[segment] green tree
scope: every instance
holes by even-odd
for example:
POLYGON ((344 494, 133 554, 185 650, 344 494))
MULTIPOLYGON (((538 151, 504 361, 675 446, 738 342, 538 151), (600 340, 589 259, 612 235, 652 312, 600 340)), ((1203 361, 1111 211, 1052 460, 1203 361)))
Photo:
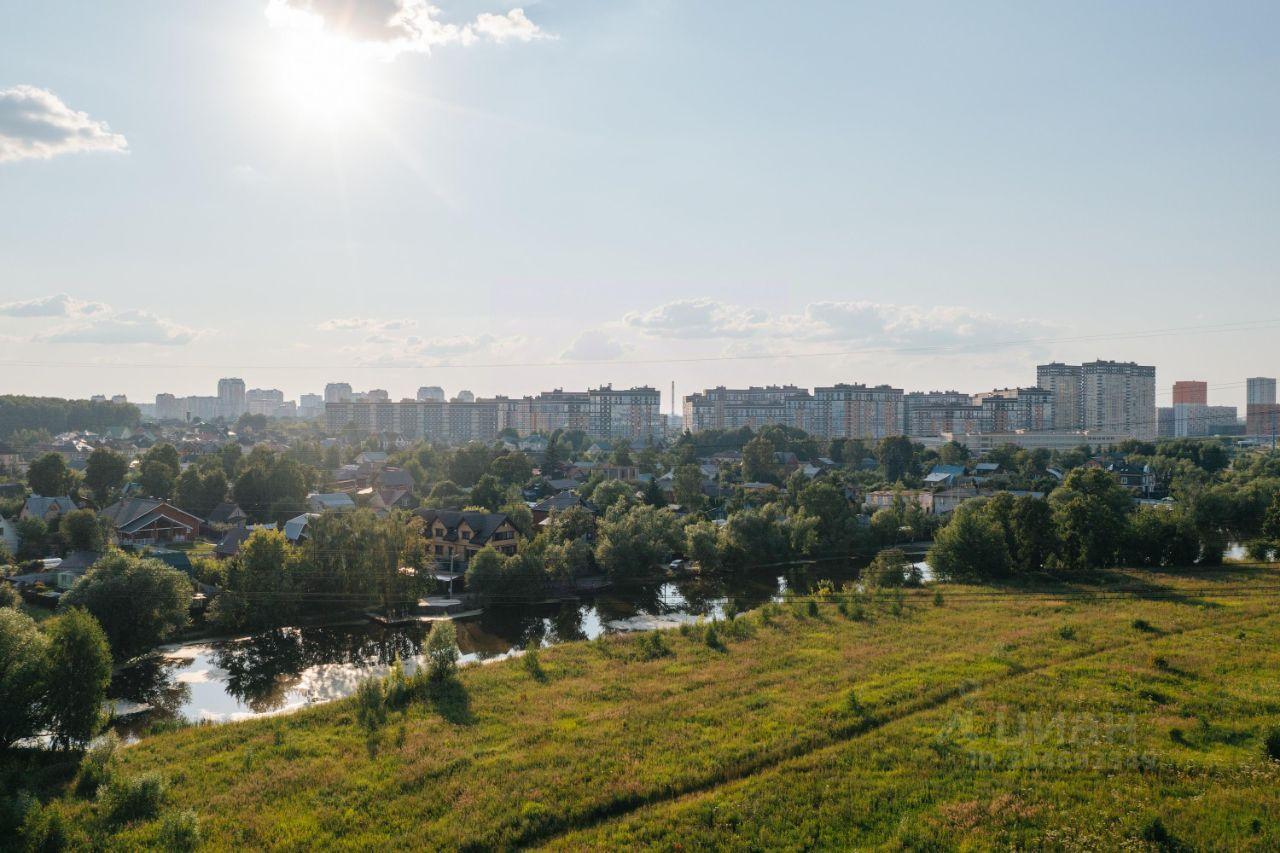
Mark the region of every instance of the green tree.
POLYGON ((967 447, 955 441, 949 441, 938 448, 938 453, 939 461, 945 464, 964 464, 970 457, 970 453, 967 447))
POLYGON ((178 471, 162 461, 153 459, 141 462, 138 483, 143 493, 151 497, 162 500, 168 500, 172 494, 178 477, 178 471))
POLYGON ((856 532, 856 521, 853 511, 842 490, 826 480, 818 480, 806 484, 797 496, 798 507, 805 513, 817 519, 818 548, 824 552, 831 553, 849 550, 856 532))
POLYGON ((616 505, 628 506, 633 502, 635 490, 633 486, 622 480, 609 480, 601 483, 591 492, 590 500, 600 513, 606 513, 616 505))
POLYGON ((775 503, 761 508, 745 508, 730 514, 720 531, 719 541, 723 564, 730 568, 779 563, 791 558, 791 543, 785 531, 779 509, 775 503))
POLYGON ((8 748, 17 742, 33 736, 40 731, 47 721, 46 704, 48 639, 29 616, 13 608, 0 608, 0 698, 0 748, 8 748))
POLYGON ((703 478, 700 468, 694 464, 684 464, 677 467, 674 472, 673 491, 675 502, 690 511, 695 512, 701 509, 705 503, 705 499, 702 489, 703 478))
POLYGON ((521 452, 508 452, 498 456, 489 464, 489 473, 498 479, 501 484, 518 486, 527 482, 532 476, 532 464, 528 456, 521 452))
POLYGON ((1070 472, 1061 487, 1052 493, 1050 501, 1059 542, 1058 557, 1062 566, 1077 571, 1089 570, 1114 565, 1125 543, 1127 517, 1133 506, 1132 499, 1111 474, 1100 469, 1078 468, 1070 472))
POLYGON ((105 504, 113 492, 119 488, 128 472, 129 462, 124 456, 105 447, 98 447, 88 457, 84 474, 85 485, 91 490, 99 504, 105 504))
POLYGON ((501 591, 503 579, 503 570, 504 556, 491 547, 487 546, 477 552, 467 564, 465 575, 467 590, 486 599, 501 591))
POLYGON ((1043 569, 1050 557, 1056 551, 1057 544, 1051 508, 1047 501, 1033 496, 1022 496, 1017 499, 1013 508, 1011 521, 1014 534, 1014 545, 1010 555, 1015 565, 1022 570, 1034 572, 1043 569))
POLYGON ((434 621, 423 648, 428 677, 433 681, 439 682, 449 679, 455 674, 459 657, 456 629, 451 620, 434 621))
POLYGON ((742 476, 746 482, 765 482, 774 483, 778 482, 777 467, 775 461, 775 449, 773 444, 763 436, 757 436, 746 443, 742 449, 742 476))
POLYGON ((507 489, 497 478, 490 474, 483 474, 472 488, 467 500, 470 505, 482 507, 489 512, 496 512, 501 505, 507 501, 507 489))
POLYGON ((103 522, 92 510, 82 509, 66 513, 60 517, 58 534, 65 551, 79 551, 100 552, 105 549, 107 542, 107 534, 103 522))
POLYGON ((426 500, 426 505, 431 508, 438 509, 456 509, 462 506, 466 496, 458 486, 452 480, 445 480, 438 483, 433 487, 426 500))
POLYGON ((596 531, 596 516, 588 510, 579 506, 574 506, 561 510, 551 511, 544 534, 550 542, 561 543, 571 542, 593 537, 596 531))
POLYGON ((880 551, 861 575, 869 586, 900 587, 908 585, 918 585, 921 580, 921 572, 900 549, 893 548, 880 551))
POLYGON ((1009 573, 1009 556, 1004 533, 999 523, 990 517, 980 501, 966 501, 955 510, 950 521, 937 534, 926 559, 938 579, 953 581, 971 581, 1002 577, 1009 573))
POLYGON ((206 518, 212 510, 225 500, 228 486, 227 479, 222 466, 198 466, 192 465, 182 472, 177 479, 174 497, 176 504, 183 509, 201 518, 206 518))
POLYGON ((112 672, 112 660, 107 637, 97 620, 85 610, 73 608, 53 618, 44 628, 49 641, 46 702, 54 741, 63 748, 83 748, 99 731, 102 719, 102 709, 112 672))
POLYGON ((885 477, 891 483, 901 481, 907 474, 914 473, 915 463, 915 447, 909 438, 905 436, 891 436, 882 439, 876 447, 876 457, 884 471, 885 477))
POLYGON ((69 494, 74 485, 75 479, 74 474, 67 465, 65 460, 60 454, 51 452, 40 456, 30 464, 27 473, 28 486, 34 494, 45 496, 57 496, 69 494))
POLYGON ((719 528, 712 521, 699 521, 686 526, 684 554, 704 571, 714 571, 720 567, 719 528))
POLYGON ((643 505, 628 507, 619 503, 610 510, 600 524, 596 552, 597 562, 606 573, 614 577, 633 577, 651 573, 655 567, 669 561, 674 550, 684 544, 677 518, 670 510, 643 505))
POLYGON ((633 464, 630 445, 628 441, 622 440, 615 445, 611 456, 611 460, 614 465, 623 466, 629 466, 633 464))
POLYGON ((20 541, 19 551, 16 556, 20 559, 33 559, 46 555, 48 548, 48 526, 41 518, 29 517, 17 521, 15 525, 20 541))
POLYGON ((83 607, 96 618, 105 632, 116 660, 127 660, 170 638, 187 624, 192 591, 191 583, 185 575, 157 559, 141 558, 115 551, 106 555, 91 567, 61 599, 60 609, 83 607))
POLYGON ((488 447, 476 441, 465 446, 456 449, 448 465, 448 477, 464 488, 475 485, 488 468, 493 457, 493 451, 488 447))

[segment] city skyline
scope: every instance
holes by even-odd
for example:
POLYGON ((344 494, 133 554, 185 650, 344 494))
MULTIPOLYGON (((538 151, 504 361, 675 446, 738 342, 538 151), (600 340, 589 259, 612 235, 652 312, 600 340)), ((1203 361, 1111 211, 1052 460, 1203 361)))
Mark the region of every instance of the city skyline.
MULTIPOLYGON (((1280 126, 1271 91, 1280 62, 1267 37, 1280 21, 1274 4, 1238 3, 1229 14, 1185 3, 1162 7, 1158 27, 1143 9, 813 3, 805 13, 823 25, 787 28, 787 49, 777 49, 778 10, 764 6, 548 0, 524 8, 466 0, 420 9, 417 33, 324 17, 331 4, 283 0, 238 0, 194 8, 14 7, 0 36, 0 226, 0 359, 9 392, 59 395, 197 393, 226 374, 294 396, 337 378, 406 395, 423 382, 485 394, 610 383, 694 389, 722 384, 871 381, 918 389, 1026 384, 1008 365, 1105 357, 1159 365, 1162 377, 1196 375, 1218 386, 1280 363, 1272 305, 1280 251, 1267 226, 1280 213, 1276 163, 1280 126)), ((1229 387, 1219 399, 1244 406, 1244 391, 1229 387)))

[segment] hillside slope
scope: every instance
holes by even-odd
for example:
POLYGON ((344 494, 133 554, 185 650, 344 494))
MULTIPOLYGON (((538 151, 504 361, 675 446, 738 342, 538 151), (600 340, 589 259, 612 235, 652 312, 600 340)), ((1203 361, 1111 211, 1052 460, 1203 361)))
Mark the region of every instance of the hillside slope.
MULTIPOLYGON (((275 719, 189 729, 153 737, 124 751, 123 772, 159 771, 169 780, 171 805, 195 810, 209 848, 552 846, 571 848, 631 845, 841 847, 898 842, 1092 846, 1122 838, 1263 849, 1280 846, 1280 766, 1265 759, 1263 737, 1280 719, 1280 615, 1275 615, 1276 570, 1238 568, 1197 575, 1116 574, 1121 593, 1060 586, 1035 590, 955 587, 910 592, 900 606, 888 595, 857 609, 796 603, 741 617, 716 649, 697 631, 664 633, 667 655, 630 636, 543 650, 539 678, 517 660, 464 670, 455 686, 396 711, 372 737, 356 721, 354 702, 346 701, 275 719)), ((94 805, 68 794, 59 807, 81 839, 99 835, 94 805)), ((156 843, 155 821, 126 826, 114 836, 121 847, 156 843)))

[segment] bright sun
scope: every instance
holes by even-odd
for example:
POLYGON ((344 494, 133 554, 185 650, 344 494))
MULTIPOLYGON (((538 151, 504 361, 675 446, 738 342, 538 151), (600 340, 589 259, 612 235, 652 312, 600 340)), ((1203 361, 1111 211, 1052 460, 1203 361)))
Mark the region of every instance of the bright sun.
POLYGON ((321 120, 331 124, 372 111, 377 94, 375 67, 382 64, 359 46, 343 38, 316 31, 301 31, 287 34, 276 55, 276 83, 282 97, 307 118, 321 120))

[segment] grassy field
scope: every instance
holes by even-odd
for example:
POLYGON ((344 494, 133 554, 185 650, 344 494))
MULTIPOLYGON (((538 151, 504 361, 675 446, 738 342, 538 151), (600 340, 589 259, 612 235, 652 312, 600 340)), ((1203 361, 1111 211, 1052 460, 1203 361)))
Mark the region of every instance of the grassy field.
MULTIPOLYGON (((948 587, 910 592, 901 606, 886 596, 857 612, 797 603, 742 616, 716 649, 697 631, 663 633, 669 653, 655 657, 635 636, 543 649, 540 678, 518 660, 465 669, 455 686, 397 710, 373 736, 356 723, 354 702, 342 702, 275 719, 182 730, 149 738, 123 752, 122 774, 158 771, 168 780, 167 809, 194 809, 204 843, 212 849, 344 847, 701 847, 998 846, 1276 849, 1280 844, 1280 765, 1266 759, 1263 738, 1280 720, 1279 570, 1232 568, 1197 574, 1116 573, 1111 586, 1011 588, 948 587)), ((56 806, 76 841, 104 838, 99 805, 73 795, 70 782, 56 806)), ((110 843, 122 849, 158 844, 161 823, 153 819, 115 828, 110 843)))

